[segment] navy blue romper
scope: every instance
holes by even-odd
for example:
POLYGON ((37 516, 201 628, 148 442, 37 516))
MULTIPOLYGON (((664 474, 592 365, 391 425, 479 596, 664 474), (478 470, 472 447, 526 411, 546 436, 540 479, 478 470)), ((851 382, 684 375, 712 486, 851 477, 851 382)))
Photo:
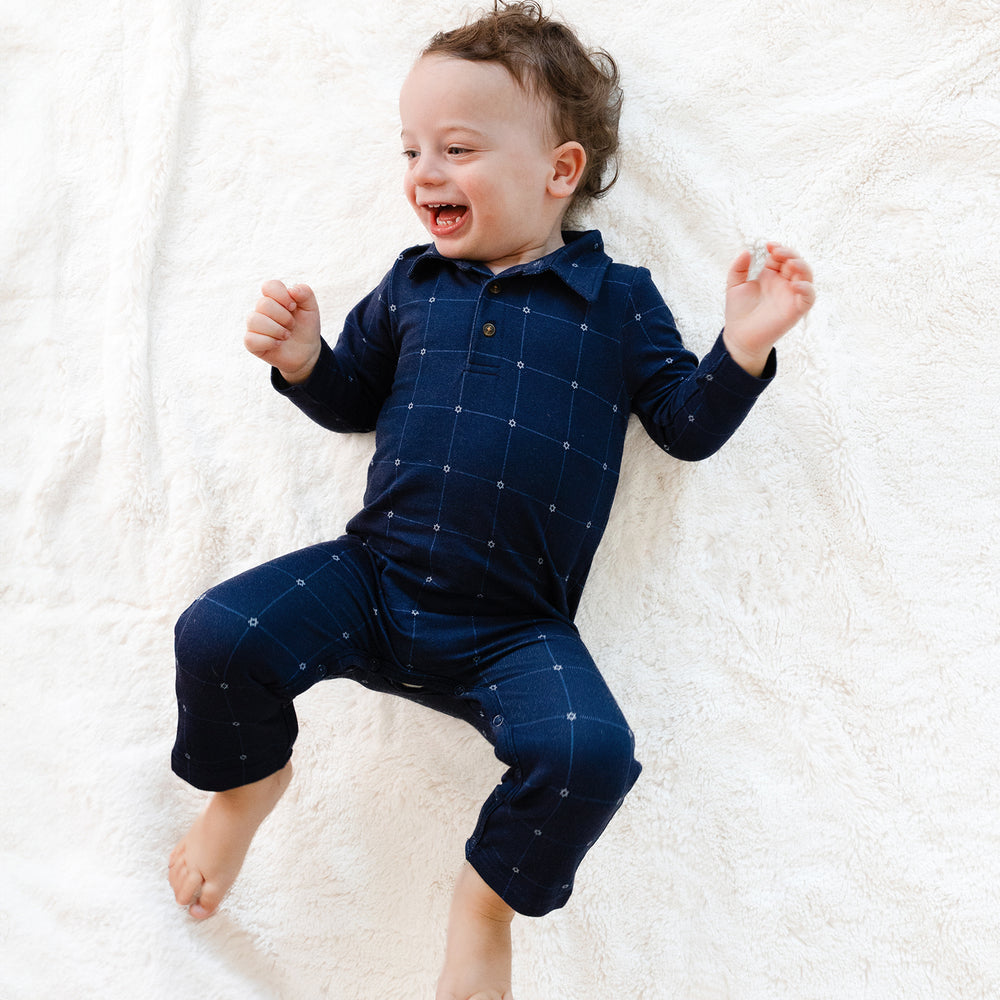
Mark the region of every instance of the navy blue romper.
POLYGON ((333 431, 377 433, 363 506, 340 538, 292 553, 222 583, 195 600, 176 624, 178 731, 171 764, 178 775, 199 788, 218 791, 258 780, 285 766, 298 730, 292 700, 322 678, 349 677, 372 689, 397 694, 469 722, 491 742, 507 770, 483 807, 465 854, 482 878, 517 912, 539 916, 567 902, 578 866, 639 776, 632 732, 573 624, 582 589, 611 509, 630 412, 637 415, 654 441, 674 457, 692 461, 710 456, 729 438, 775 373, 773 353, 763 377, 755 379, 733 362, 719 339, 701 363, 683 347, 672 317, 646 270, 612 263, 597 232, 564 234, 567 245, 544 258, 495 275, 480 263, 448 260, 426 245, 403 252, 378 287, 352 310, 334 349, 327 342, 308 381, 291 387, 272 371, 272 384, 310 417, 333 431))

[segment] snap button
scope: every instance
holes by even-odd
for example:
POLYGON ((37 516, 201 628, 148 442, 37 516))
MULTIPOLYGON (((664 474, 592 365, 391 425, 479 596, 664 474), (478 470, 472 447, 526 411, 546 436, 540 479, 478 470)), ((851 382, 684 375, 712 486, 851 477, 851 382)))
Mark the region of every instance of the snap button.
POLYGON ((491 323, 487 323, 483 325, 482 331, 483 335, 487 337, 491 337, 495 335, 496 331, 495 325, 491 323))
POLYGON ((500 293, 501 287, 498 283, 493 283, 489 288, 490 293, 495 295, 500 293))
POLYGON ((503 718, 501 715, 497 715, 492 719, 492 725, 497 728, 503 724, 503 718))

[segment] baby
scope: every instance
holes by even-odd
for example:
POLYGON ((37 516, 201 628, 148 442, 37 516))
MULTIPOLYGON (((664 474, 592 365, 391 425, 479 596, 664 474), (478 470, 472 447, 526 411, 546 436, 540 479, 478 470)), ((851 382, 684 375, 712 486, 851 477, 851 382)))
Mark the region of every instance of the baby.
POLYGON ((676 459, 709 457, 730 437, 775 373, 773 346, 812 306, 811 269, 791 250, 771 243, 760 276, 749 279, 750 253, 741 254, 729 272, 724 331, 701 363, 686 350, 648 271, 611 262, 598 233, 563 231, 569 206, 602 194, 613 182, 620 95, 616 65, 604 52, 588 52, 573 33, 531 3, 512 3, 432 40, 409 73, 400 96, 406 196, 433 241, 402 252, 380 284, 349 315, 334 348, 321 338, 317 302, 309 287, 268 281, 247 325, 245 347, 272 367, 272 384, 310 417, 331 430, 377 432, 363 507, 340 538, 287 555, 214 587, 185 610, 176 628, 178 732, 171 764, 183 779, 215 794, 170 857, 170 880, 177 900, 198 920, 212 915, 236 878, 252 837, 288 784, 297 725, 292 700, 320 679, 343 676, 469 721, 490 741, 507 770, 483 807, 455 887, 437 1000, 500 1000, 511 997, 511 922, 515 912, 538 917, 568 902, 578 866, 639 776, 632 732, 572 622, 614 496, 629 415, 635 413, 655 442, 676 459))

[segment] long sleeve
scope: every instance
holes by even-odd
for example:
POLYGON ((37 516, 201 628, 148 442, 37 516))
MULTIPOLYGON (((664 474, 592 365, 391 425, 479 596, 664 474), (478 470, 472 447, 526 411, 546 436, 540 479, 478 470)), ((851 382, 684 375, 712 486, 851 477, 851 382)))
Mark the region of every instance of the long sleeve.
POLYGON ((775 375, 776 359, 773 350, 763 374, 759 379, 746 372, 731 358, 720 335, 702 362, 684 348, 670 312, 645 269, 638 269, 629 294, 623 331, 624 369, 632 408, 655 443, 676 458, 693 462, 711 456, 731 437, 775 375))
POLYGON ((369 431, 374 429, 379 412, 391 388, 396 368, 398 348, 394 338, 393 309, 390 301, 391 273, 349 313, 339 339, 332 349, 324 339, 317 364, 307 380, 291 386, 272 368, 272 386, 313 420, 328 429, 339 432, 369 431))

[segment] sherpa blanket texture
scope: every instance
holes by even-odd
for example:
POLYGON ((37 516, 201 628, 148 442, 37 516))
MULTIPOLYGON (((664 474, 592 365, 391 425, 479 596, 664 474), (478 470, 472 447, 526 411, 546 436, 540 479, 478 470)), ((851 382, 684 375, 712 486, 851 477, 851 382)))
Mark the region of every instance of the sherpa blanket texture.
MULTIPOLYGON (((726 269, 739 250, 779 238, 812 261, 820 298, 808 319, 779 345, 778 378, 724 451, 697 466, 672 461, 632 426, 619 495, 577 622, 635 730, 643 777, 582 868, 571 904, 544 919, 515 921, 514 993, 521 1000, 995 1000, 1000 994, 1000 728, 998 590, 1000 183, 1000 14, 995 0, 559 0, 554 11, 619 59, 626 93, 620 184, 578 222, 601 229, 616 260, 650 267, 691 349, 704 354, 720 329, 726 269)), ((174 723, 172 622, 209 585, 288 550, 337 535, 360 503, 372 438, 334 436, 311 424, 269 388, 266 368, 242 349, 243 323, 267 277, 309 282, 318 292, 328 335, 404 247, 426 240, 402 196, 397 89, 423 42, 476 9, 457 0, 104 0, 3 0, 0 18, 0 343, 3 347, 0 612, 0 996, 5 1000, 178 1000, 431 999, 452 884, 480 804, 501 773, 487 743, 463 724, 338 681, 302 697, 294 783, 260 833, 222 913, 197 925, 172 901, 165 859, 203 801, 168 770, 174 723)))

